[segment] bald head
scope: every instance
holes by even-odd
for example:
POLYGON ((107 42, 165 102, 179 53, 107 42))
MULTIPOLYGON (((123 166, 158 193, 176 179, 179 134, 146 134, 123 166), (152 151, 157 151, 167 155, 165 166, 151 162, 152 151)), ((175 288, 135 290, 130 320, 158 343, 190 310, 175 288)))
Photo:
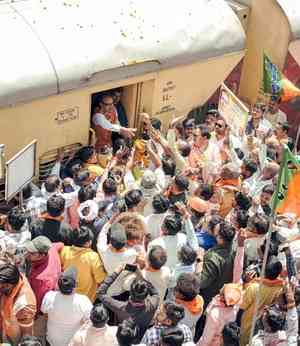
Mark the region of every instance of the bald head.
POLYGON ((278 173, 280 168, 280 166, 275 162, 271 162, 266 164, 262 171, 262 175, 265 180, 273 179, 278 173))
POLYGON ((183 157, 188 157, 191 151, 191 146, 187 141, 183 140, 179 140, 177 144, 178 149, 180 153, 183 157))

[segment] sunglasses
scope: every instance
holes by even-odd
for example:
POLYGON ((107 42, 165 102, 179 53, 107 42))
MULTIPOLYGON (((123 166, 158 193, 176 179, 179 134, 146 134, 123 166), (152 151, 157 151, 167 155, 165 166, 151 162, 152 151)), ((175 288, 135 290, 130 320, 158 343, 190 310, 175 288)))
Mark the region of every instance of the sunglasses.
POLYGON ((101 103, 105 106, 113 106, 113 103, 107 103, 103 102, 101 103))
POLYGON ((223 124, 216 123, 215 126, 219 128, 223 128, 223 124))

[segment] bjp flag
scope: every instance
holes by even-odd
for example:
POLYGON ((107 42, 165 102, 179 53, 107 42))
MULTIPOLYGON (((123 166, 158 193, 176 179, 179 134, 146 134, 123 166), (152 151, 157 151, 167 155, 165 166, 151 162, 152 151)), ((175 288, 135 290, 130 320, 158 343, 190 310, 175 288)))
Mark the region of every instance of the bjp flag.
POLYGON ((277 96, 281 98, 281 101, 288 101, 300 95, 300 89, 298 88, 289 80, 282 74, 276 65, 272 63, 268 56, 264 53, 263 64, 263 92, 266 94, 277 96))
POLYGON ((289 213, 293 213, 300 217, 300 165, 295 156, 291 152, 288 147, 285 147, 284 152, 283 161, 282 159, 276 190, 273 197, 272 202, 272 210, 279 214, 289 213))

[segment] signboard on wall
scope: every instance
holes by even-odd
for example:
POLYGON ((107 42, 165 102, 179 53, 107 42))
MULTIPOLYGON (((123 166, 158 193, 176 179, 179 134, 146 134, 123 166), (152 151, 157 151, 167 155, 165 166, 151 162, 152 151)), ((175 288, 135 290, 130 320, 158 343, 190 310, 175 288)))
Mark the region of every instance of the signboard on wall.
POLYGON ((75 107, 69 108, 59 112, 57 112, 55 119, 59 124, 62 123, 64 123, 73 120, 79 119, 79 107, 75 107))
POLYGON ((175 110, 176 90, 176 86, 174 82, 172 81, 167 81, 162 87, 160 95, 161 98, 159 111, 156 112, 156 116, 161 114, 170 112, 175 110))
POLYGON ((230 127, 234 135, 239 136, 240 131, 241 129, 244 131, 246 127, 248 119, 248 114, 249 110, 228 87, 224 84, 222 84, 220 89, 220 93, 218 109, 221 116, 225 119, 227 123, 230 127))

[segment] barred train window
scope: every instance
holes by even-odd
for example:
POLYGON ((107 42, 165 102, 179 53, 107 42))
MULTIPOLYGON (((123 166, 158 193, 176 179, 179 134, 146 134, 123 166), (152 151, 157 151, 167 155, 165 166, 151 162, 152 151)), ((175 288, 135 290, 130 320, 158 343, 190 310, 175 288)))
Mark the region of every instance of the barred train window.
MULTIPOLYGON (((74 151, 76 151, 82 147, 82 143, 77 143, 59 148, 49 151, 42 155, 39 159, 39 175, 35 178, 33 180, 34 183, 37 183, 37 185, 41 185, 49 175, 55 163, 59 149, 63 149, 64 154, 65 154, 63 163, 64 162, 66 162, 70 156, 74 151)), ((5 184, 3 180, 1 180, 0 183, 0 204, 5 201, 5 184)))
POLYGON ((54 165, 55 164, 59 149, 62 149, 65 155, 64 158, 63 162, 66 162, 70 156, 74 151, 76 151, 82 147, 82 144, 78 143, 74 143, 76 144, 73 144, 52 150, 45 153, 39 158, 39 183, 42 184, 49 175, 54 165))

